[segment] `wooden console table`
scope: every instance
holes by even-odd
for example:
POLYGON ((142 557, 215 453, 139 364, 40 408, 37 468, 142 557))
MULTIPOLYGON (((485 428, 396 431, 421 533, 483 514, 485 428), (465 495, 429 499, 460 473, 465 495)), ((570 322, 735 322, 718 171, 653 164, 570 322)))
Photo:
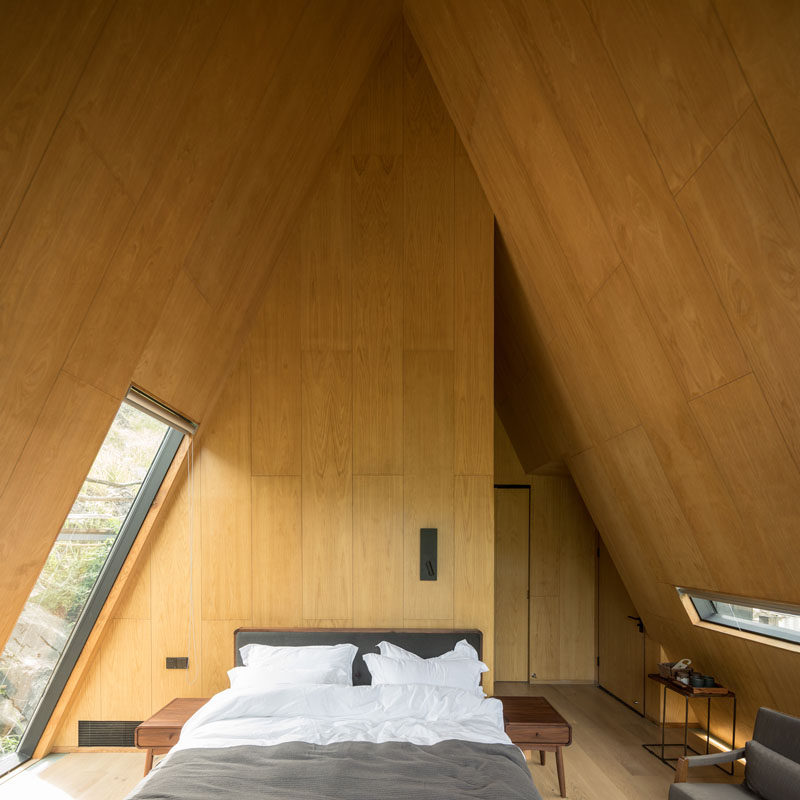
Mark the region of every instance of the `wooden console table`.
MULTIPOLYGON (((736 696, 734 692, 728 689, 723 692, 717 691, 713 692, 705 691, 701 688, 684 686, 678 682, 664 678, 658 674, 648 674, 648 678, 663 686, 661 732, 661 743, 649 743, 641 745, 648 751, 672 768, 676 768, 671 762, 677 762, 679 756, 667 757, 664 749, 672 747, 682 747, 684 759, 690 751, 698 755, 699 752, 688 744, 688 712, 690 699, 707 699, 706 745, 705 754, 709 753, 710 736, 711 700, 721 698, 729 698, 733 701, 732 735, 732 747, 735 747, 736 713, 736 696), (665 743, 666 719, 667 689, 685 698, 684 732, 683 743, 665 743)), ((730 774, 733 775, 735 765, 731 764, 730 774)), ((721 770, 726 771, 723 766, 718 765, 721 770)))

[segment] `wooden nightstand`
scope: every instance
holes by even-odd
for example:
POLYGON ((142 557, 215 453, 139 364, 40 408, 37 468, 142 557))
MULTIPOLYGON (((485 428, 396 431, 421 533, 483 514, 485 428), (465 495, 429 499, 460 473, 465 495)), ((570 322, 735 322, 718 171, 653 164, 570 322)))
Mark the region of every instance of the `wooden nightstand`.
POLYGON ((191 716, 208 701, 208 698, 176 698, 137 727, 135 731, 135 743, 138 748, 147 749, 144 773, 146 776, 152 767, 153 756, 168 752, 178 740, 182 727, 191 716))
POLYGON ((562 747, 570 745, 572 740, 572 727, 550 704, 544 697, 520 696, 500 696, 496 698, 503 702, 505 730, 512 742, 525 751, 539 750, 540 754, 540 763, 545 765, 545 752, 555 752, 561 797, 566 797, 566 791, 562 752, 562 747))

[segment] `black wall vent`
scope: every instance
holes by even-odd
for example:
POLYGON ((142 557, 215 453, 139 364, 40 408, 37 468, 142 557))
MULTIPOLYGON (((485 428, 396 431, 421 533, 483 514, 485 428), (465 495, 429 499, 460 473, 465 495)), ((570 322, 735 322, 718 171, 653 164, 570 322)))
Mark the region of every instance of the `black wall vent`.
POLYGON ((78 720, 78 744, 82 747, 135 747, 135 729, 142 721, 110 721, 78 720))

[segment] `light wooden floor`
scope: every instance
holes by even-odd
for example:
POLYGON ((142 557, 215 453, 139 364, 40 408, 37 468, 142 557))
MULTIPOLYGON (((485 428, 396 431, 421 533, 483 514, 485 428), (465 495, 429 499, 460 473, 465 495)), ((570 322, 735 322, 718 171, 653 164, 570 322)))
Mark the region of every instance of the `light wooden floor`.
POLYGON ((0 799, 5 800, 121 800, 141 780, 144 766, 144 754, 125 752, 121 753, 85 753, 61 755, 51 755, 16 773, 8 780, 0 784, 0 799))
MULTIPOLYGON (((496 684, 495 691, 499 694, 533 694, 545 696, 573 726, 573 743, 564 753, 568 797, 573 800, 664 800, 675 773, 644 750, 640 744, 658 740, 658 728, 597 688, 589 685, 552 685, 496 684)), ((0 784, 0 800, 122 800, 141 778, 145 755, 136 753, 82 753, 50 756, 0 784)), ((549 753, 546 766, 539 766, 538 754, 534 754, 530 767, 535 783, 545 800, 559 797, 554 755, 549 753)), ((692 778, 717 781, 724 778, 721 771, 712 768, 692 778)))

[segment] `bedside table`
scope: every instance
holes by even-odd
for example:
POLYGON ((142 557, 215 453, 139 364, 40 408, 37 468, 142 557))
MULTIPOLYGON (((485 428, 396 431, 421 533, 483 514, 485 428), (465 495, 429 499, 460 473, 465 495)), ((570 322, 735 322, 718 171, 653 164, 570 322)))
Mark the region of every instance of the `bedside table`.
POLYGON ((505 731, 514 744, 524 751, 538 750, 540 754, 540 763, 545 765, 545 752, 555 752, 560 793, 562 797, 566 797, 566 791, 562 752, 562 747, 571 745, 572 731, 571 726, 550 704, 544 697, 526 696, 500 696, 495 698, 503 702, 505 731))
POLYGON ((176 698, 166 705, 147 720, 142 722, 135 730, 135 743, 138 748, 147 750, 146 754, 144 774, 147 775, 152 767, 153 756, 168 752, 177 741, 183 726, 188 719, 207 702, 209 698, 176 698))

